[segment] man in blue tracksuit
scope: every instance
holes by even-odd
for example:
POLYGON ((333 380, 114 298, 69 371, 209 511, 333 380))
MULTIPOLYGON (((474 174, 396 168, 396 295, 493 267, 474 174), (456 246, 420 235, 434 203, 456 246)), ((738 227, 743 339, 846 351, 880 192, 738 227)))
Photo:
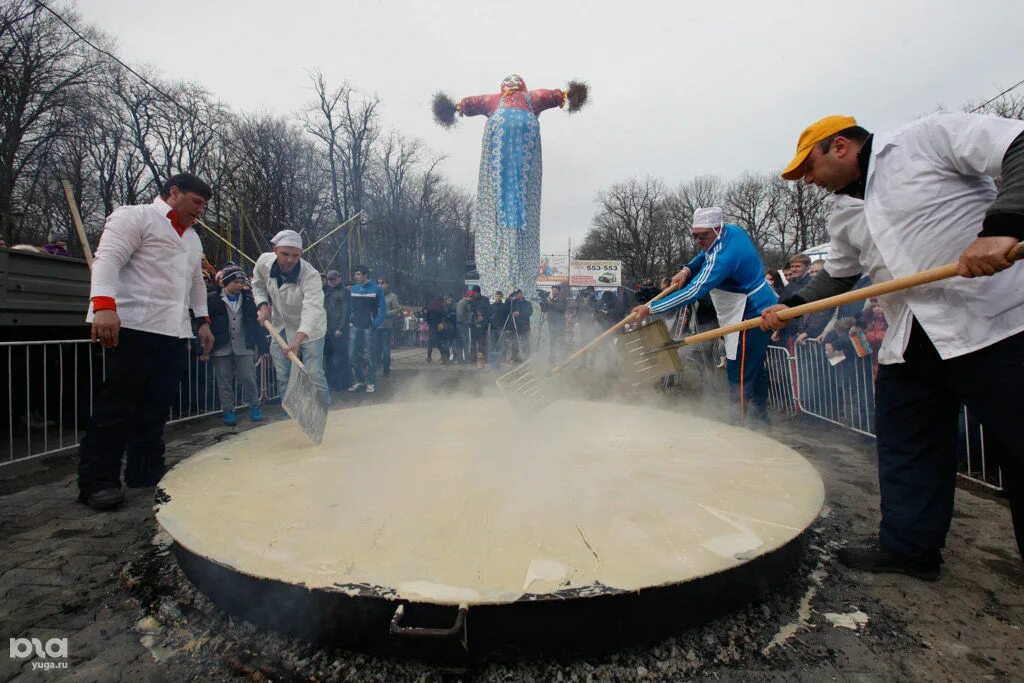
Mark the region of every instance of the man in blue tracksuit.
POLYGON ((354 283, 351 288, 350 329, 349 327, 350 341, 349 345, 351 369, 357 381, 347 390, 351 392, 363 389, 368 393, 374 393, 377 365, 380 354, 375 332, 385 320, 387 313, 385 293, 377 284, 370 279, 370 269, 361 265, 356 267, 353 276, 354 283))
MULTIPOLYGON (((723 211, 720 207, 698 208, 694 213, 692 237, 702 251, 671 279, 681 288, 651 305, 636 306, 634 313, 640 318, 652 314, 662 314, 693 302, 709 294, 714 302, 721 326, 758 317, 764 309, 777 303, 777 296, 764 277, 765 269, 753 243, 745 231, 737 225, 725 224, 723 211)), ((752 418, 767 422, 768 381, 765 358, 770 335, 756 328, 726 338, 728 378, 733 399, 738 402, 741 424, 752 418)))

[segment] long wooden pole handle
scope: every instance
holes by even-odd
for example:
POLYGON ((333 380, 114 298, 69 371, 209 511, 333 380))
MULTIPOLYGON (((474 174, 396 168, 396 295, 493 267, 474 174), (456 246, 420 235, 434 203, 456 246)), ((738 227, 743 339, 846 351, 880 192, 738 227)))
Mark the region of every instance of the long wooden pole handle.
POLYGON ((90 247, 73 193, 73 189, 69 181, 65 179, 62 184, 71 215, 73 223, 83 248, 85 259, 90 270, 92 269, 93 261, 93 255, 90 247))
POLYGON ((291 351, 288 345, 285 341, 273 327, 269 320, 264 320, 263 324, 274 340, 285 353, 290 360, 298 367, 304 371, 307 371, 304 365, 295 353, 291 351))
MULTIPOLYGON (((898 278, 816 301, 789 308, 779 312, 779 319, 787 320, 837 307, 843 305, 950 278, 957 275, 959 263, 951 263, 914 274, 898 278)), ((687 345, 715 339, 735 332, 739 332, 759 327, 762 320, 761 316, 688 337, 682 342, 687 345)), ((1020 243, 1008 253, 1007 258, 1012 262, 1024 258, 1024 243, 1020 243)))
POLYGON ((207 232, 213 235, 230 248, 228 249, 234 249, 244 258, 254 265, 256 264, 256 261, 243 252, 222 236, 215 230, 201 220, 197 218, 196 223, 206 229, 207 232))
MULTIPOLYGON (((635 319, 635 317, 632 313, 608 329, 596 338, 578 350, 568 358, 565 362, 560 365, 561 368, 569 364, 582 355, 598 345, 607 338, 635 319)), ((677 290, 679 285, 673 283, 650 300, 649 299, 648 304, 652 303, 677 290)))

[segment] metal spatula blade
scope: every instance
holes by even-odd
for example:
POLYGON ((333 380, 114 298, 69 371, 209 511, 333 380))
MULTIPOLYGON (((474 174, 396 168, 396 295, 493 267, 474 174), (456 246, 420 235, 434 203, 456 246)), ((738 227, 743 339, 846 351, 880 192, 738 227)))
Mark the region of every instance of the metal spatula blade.
POLYGON ((313 441, 318 444, 322 442, 326 425, 328 401, 321 390, 315 385, 309 372, 296 366, 292 368, 282 405, 287 414, 297 422, 304 433, 313 441))
POLYGON ((496 380, 496 384, 505 397, 520 411, 528 414, 537 412, 554 400, 549 384, 552 376, 538 369, 532 361, 528 361, 513 370, 503 375, 496 380))

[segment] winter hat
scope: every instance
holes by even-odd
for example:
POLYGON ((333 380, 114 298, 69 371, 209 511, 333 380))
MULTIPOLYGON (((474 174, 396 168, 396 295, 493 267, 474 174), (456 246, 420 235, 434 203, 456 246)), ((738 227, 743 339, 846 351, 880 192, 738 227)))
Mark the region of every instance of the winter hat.
POLYGON ((243 269, 236 265, 231 264, 224 267, 224 269, 217 274, 217 281, 220 286, 223 287, 236 280, 246 281, 246 275, 243 269))

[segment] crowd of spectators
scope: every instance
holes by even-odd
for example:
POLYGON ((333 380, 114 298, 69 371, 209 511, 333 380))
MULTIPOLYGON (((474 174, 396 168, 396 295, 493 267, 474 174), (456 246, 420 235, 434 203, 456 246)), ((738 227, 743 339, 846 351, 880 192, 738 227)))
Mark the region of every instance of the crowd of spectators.
MULTIPOLYGON (((565 286, 555 285, 550 291, 538 290, 536 301, 531 301, 518 288, 507 295, 499 290, 489 297, 472 284, 458 299, 452 294, 440 295, 419 311, 405 310, 402 315, 401 333, 395 337, 426 349, 425 363, 433 363, 436 350, 440 363, 473 366, 480 369, 503 363, 519 364, 540 350, 548 362, 556 363, 566 359, 570 348, 577 348, 590 341, 625 315, 626 305, 619 293, 611 291, 597 292, 594 287, 583 288, 573 297, 565 286)), ((588 364, 592 360, 585 356, 581 363, 588 364)), ((609 359, 609 367, 616 365, 609 359)))
POLYGON ((53 230, 49 232, 46 243, 38 247, 30 244, 19 244, 9 245, 4 239, 0 238, 0 248, 8 248, 16 250, 37 253, 42 253, 54 256, 67 257, 73 256, 67 248, 67 238, 64 232, 60 230, 53 230))
MULTIPOLYGON (((888 326, 883 308, 875 297, 865 301, 855 302, 802 316, 772 335, 772 344, 785 348, 789 356, 796 357, 800 372, 791 381, 800 381, 795 391, 805 409, 829 412, 835 417, 867 429, 873 429, 874 383, 878 370, 878 351, 888 326)), ((766 278, 783 300, 805 286, 826 265, 823 260, 812 260, 805 254, 795 254, 780 271, 766 269, 766 278)), ((789 376, 788 370, 780 364, 772 374, 779 381, 789 376)), ((863 276, 853 289, 859 289, 871 284, 870 279, 863 276)))
MULTIPOLYGON (((354 273, 353 281, 344 281, 336 269, 322 275, 327 329, 325 347, 326 377, 331 391, 373 391, 378 369, 385 377, 391 373, 392 338, 396 331, 412 329, 415 335, 418 325, 411 309, 404 310, 386 278, 370 279, 368 267, 354 273), (376 296, 383 302, 383 313, 378 316, 374 310, 376 296), (353 305, 353 289, 357 295, 353 305)), ((203 275, 207 288, 211 327, 216 343, 211 353, 203 355, 195 345, 194 353, 203 361, 211 361, 217 378, 218 394, 225 413, 225 424, 234 424, 237 418, 233 409, 237 397, 255 408, 254 421, 263 419, 257 406, 261 397, 256 375, 259 366, 270 368, 269 337, 257 320, 250 280, 243 269, 230 261, 220 271, 204 260, 203 275)))
MULTIPOLYGON (((368 273, 356 273, 353 281, 344 281, 336 269, 322 275, 328 324, 326 348, 328 383, 335 390, 373 386, 378 369, 384 376, 390 375, 393 344, 426 348, 426 363, 432 363, 435 349, 442 364, 462 364, 485 368, 489 361, 523 363, 537 349, 545 352, 548 362, 564 361, 570 348, 584 345, 624 316, 630 305, 648 302, 670 283, 665 279, 658 285, 653 277, 639 280, 634 290, 596 292, 593 287, 583 288, 573 298, 567 288, 555 284, 549 293, 541 290, 533 303, 519 290, 485 296, 478 286, 471 286, 459 297, 445 293, 422 307, 402 307, 386 278, 369 279, 368 273), (386 314, 379 320, 353 309, 352 289, 384 298, 386 314)), ((774 344, 786 347, 791 353, 814 343, 841 375, 844 361, 872 356, 872 377, 877 373, 877 352, 888 325, 882 308, 874 299, 864 304, 853 304, 804 316, 771 337, 774 344)), ((212 310, 216 309, 215 334, 219 331, 218 346, 212 354, 219 379, 229 379, 228 360, 240 355, 225 335, 234 311, 222 295, 224 272, 230 272, 246 312, 252 299, 244 272, 231 262, 220 272, 206 262, 204 270, 212 310)), ((797 253, 780 269, 766 268, 766 281, 783 298, 801 289, 825 263, 797 253)), ((46 244, 32 250, 52 255, 70 257, 64 233, 56 229, 49 234, 46 244)), ((248 339, 246 348, 257 350, 257 360, 265 354, 266 339, 261 330, 253 331, 254 318, 247 329, 248 337, 260 337, 262 346, 248 339)), ((252 390, 251 377, 236 370, 242 366, 235 361, 236 374, 231 383, 241 387, 244 401, 252 390)), ((604 351, 580 361, 589 366, 604 354, 609 370, 617 369, 616 353, 604 351)), ((226 389, 220 390, 222 403, 227 399, 226 389)), ((710 301, 701 308, 714 312, 710 301)), ((858 287, 871 284, 865 277, 858 287)))

